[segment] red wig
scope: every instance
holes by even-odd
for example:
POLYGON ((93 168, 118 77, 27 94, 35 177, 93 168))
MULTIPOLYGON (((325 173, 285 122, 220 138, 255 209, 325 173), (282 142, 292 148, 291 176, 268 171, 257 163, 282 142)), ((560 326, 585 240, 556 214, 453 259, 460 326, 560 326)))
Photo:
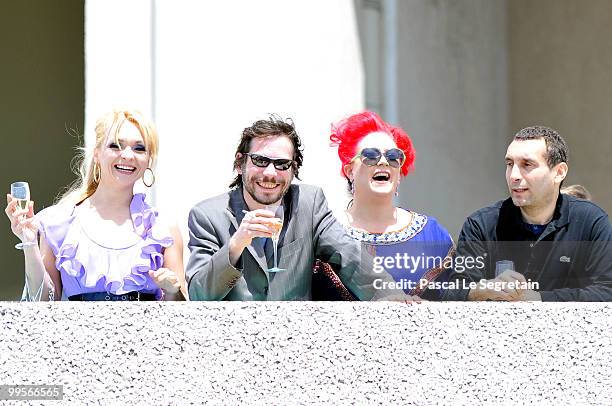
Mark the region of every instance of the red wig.
POLYGON ((367 135, 374 132, 383 132, 388 134, 392 137, 399 149, 404 152, 406 159, 401 168, 401 175, 405 176, 412 170, 415 157, 415 151, 411 139, 401 128, 392 126, 384 121, 374 112, 367 111, 350 116, 342 120, 336 124, 332 124, 332 131, 330 138, 332 145, 338 147, 338 155, 342 163, 341 174, 346 177, 342 167, 351 161, 359 151, 356 151, 358 143, 367 135))

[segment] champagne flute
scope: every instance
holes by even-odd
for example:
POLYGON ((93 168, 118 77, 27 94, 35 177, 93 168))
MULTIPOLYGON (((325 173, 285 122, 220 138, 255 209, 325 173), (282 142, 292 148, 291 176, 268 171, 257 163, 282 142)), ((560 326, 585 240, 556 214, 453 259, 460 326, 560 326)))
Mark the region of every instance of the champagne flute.
POLYGON ((274 267, 268 269, 268 272, 275 272, 286 271, 286 269, 278 268, 278 256, 277 252, 278 248, 278 243, 283 224, 284 218, 284 209, 282 205, 268 205, 264 209, 274 212, 276 217, 270 220, 273 220, 267 225, 273 228, 273 233, 271 238, 273 243, 273 253, 274 267))
MULTIPOLYGON (((15 182, 11 184, 11 196, 17 200, 17 207, 21 210, 27 209, 30 199, 30 193, 29 184, 26 182, 15 182)), ((27 246, 35 245, 37 243, 33 241, 27 242, 22 242, 15 245, 15 249, 22 249, 27 246)))

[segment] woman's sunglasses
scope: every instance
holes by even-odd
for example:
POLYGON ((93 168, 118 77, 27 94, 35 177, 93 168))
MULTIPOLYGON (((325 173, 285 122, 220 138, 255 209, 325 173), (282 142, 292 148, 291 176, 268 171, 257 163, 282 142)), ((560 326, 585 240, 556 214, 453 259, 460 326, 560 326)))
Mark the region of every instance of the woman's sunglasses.
POLYGON ((262 168, 266 168, 272 163, 277 170, 283 171, 288 169, 293 165, 293 160, 287 159, 275 159, 271 158, 261 155, 249 153, 244 154, 249 156, 253 165, 262 168))
POLYGON ((398 168, 401 167, 405 159, 405 155, 403 151, 397 148, 393 148, 386 151, 383 154, 379 148, 364 148, 360 153, 356 155, 354 159, 361 157, 363 163, 369 166, 374 166, 378 164, 380 160, 383 155, 390 166, 394 168, 398 168))

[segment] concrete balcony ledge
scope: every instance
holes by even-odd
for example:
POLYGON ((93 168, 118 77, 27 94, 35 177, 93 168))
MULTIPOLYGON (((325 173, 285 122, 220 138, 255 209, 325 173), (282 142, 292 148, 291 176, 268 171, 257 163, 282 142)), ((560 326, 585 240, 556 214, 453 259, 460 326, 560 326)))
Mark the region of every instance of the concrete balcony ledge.
POLYGON ((195 303, 0 303, 2 326, 0 345, 0 384, 63 384, 64 400, 50 404, 132 404, 155 405, 212 404, 415 404, 419 405, 440 404, 612 404, 612 304, 578 303, 424 303, 416 305, 389 303, 271 302, 195 303))

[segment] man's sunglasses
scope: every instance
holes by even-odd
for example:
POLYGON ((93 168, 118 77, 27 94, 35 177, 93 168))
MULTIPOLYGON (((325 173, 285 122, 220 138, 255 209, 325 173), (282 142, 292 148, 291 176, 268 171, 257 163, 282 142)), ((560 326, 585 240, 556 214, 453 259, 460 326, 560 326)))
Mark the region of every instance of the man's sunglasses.
POLYGON ((277 170, 283 171, 288 169, 293 165, 293 160, 287 159, 275 159, 271 158, 261 155, 250 153, 244 153, 249 156, 253 165, 262 168, 266 168, 272 163, 277 170))
POLYGON ((360 153, 356 155, 354 159, 361 157, 363 163, 369 166, 374 166, 378 164, 380 160, 383 155, 390 166, 394 168, 398 168, 401 167, 405 159, 405 155, 403 151, 397 148, 393 148, 386 151, 383 154, 379 148, 364 148, 360 153))

